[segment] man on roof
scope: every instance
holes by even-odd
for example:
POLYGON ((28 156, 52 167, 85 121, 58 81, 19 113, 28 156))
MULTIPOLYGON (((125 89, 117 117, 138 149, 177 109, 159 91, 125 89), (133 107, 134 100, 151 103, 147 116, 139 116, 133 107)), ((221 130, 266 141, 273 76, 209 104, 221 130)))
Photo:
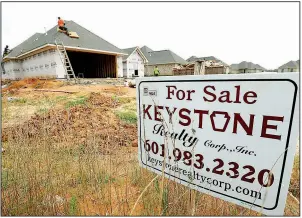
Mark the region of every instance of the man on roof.
POLYGON ((58 18, 58 26, 60 30, 65 31, 67 35, 69 35, 68 30, 65 26, 65 24, 64 20, 59 17, 58 18))
POLYGON ((9 46, 7 44, 6 46, 3 53, 3 57, 9 54, 10 52, 9 46))

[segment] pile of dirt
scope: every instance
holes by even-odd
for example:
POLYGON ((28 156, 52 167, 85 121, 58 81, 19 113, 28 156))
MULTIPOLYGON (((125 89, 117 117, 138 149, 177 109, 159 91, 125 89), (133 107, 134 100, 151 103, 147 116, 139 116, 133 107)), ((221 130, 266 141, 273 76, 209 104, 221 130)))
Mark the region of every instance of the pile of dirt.
POLYGON ((62 109, 58 110, 52 109, 45 115, 40 115, 36 114, 29 120, 24 123, 14 127, 7 127, 2 130, 2 141, 13 140, 20 140, 24 139, 33 140, 37 140, 37 138, 47 138, 54 143, 60 143, 67 144, 74 146, 75 144, 88 145, 92 143, 97 143, 100 147, 102 151, 110 147, 109 152, 112 148, 120 146, 128 146, 137 138, 137 128, 135 125, 122 122, 117 118, 115 114, 111 112, 110 108, 114 107, 118 104, 112 98, 103 96, 95 93, 87 100, 97 107, 90 107, 86 105, 80 105, 72 107, 68 110, 62 109))
POLYGON ((20 89, 23 88, 56 88, 60 87, 64 85, 64 82, 62 81, 52 80, 54 79, 41 80, 37 78, 27 78, 22 80, 11 82, 9 86, 1 90, 3 92, 20 89))
POLYGON ((99 93, 92 92, 89 97, 88 102, 92 105, 100 107, 115 108, 120 105, 118 100, 116 98, 108 96, 105 96, 99 93))
POLYGON ((127 94, 128 90, 126 87, 109 87, 111 88, 106 88, 102 90, 104 93, 108 93, 113 94, 120 96, 127 94))

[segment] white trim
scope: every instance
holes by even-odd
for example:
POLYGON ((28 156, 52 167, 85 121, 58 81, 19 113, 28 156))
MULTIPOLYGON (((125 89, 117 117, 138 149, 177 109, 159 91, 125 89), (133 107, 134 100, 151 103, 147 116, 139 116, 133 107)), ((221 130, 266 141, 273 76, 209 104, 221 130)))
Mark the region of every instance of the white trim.
POLYGON ((144 60, 144 64, 148 63, 148 61, 144 54, 142 52, 139 47, 136 47, 133 51, 128 57, 126 60, 128 60, 128 59, 135 51, 139 51, 138 52, 140 55, 144 60))
MULTIPOLYGON (((74 50, 89 51, 93 51, 103 53, 121 55, 128 55, 124 53, 123 53, 107 52, 109 51, 99 50, 91 49, 75 47, 69 46, 65 46, 65 48, 76 49, 74 50)), ((36 51, 44 48, 49 46, 51 47, 55 47, 55 45, 51 44, 47 44, 42 46, 41 46, 35 49, 29 51, 16 57, 4 57, 3 61, 5 61, 5 59, 17 59, 22 57, 26 55, 36 51)))
POLYGON ((19 58, 23 56, 38 50, 44 48, 48 46, 54 46, 50 44, 46 44, 46 45, 41 46, 35 49, 29 51, 16 57, 17 58, 19 58))
POLYGON ((115 55, 113 54, 118 55, 128 55, 125 53, 111 52, 103 50, 98 50, 85 48, 77 47, 67 46, 63 46, 68 49, 68 48, 77 50, 86 51, 92 51, 102 53, 112 54, 115 55))

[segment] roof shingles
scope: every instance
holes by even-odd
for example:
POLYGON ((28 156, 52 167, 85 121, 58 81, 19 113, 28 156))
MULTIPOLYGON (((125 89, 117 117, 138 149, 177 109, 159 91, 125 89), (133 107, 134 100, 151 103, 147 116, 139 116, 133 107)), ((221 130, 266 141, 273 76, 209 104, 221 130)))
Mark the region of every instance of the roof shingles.
POLYGON ((65 21, 67 29, 70 31, 76 32, 79 36, 79 38, 70 38, 65 34, 57 31, 57 26, 55 26, 49 30, 44 34, 37 33, 32 36, 28 39, 23 42, 19 45, 12 49, 12 51, 7 57, 15 57, 47 44, 55 44, 55 40, 58 39, 63 42, 65 46, 98 50, 106 52, 117 53, 119 54, 124 53, 122 50, 105 40, 88 30, 73 21, 65 21), (33 39, 36 38, 36 40, 33 39))
POLYGON ((166 50, 154 51, 146 46, 142 46, 141 50, 147 59, 149 65, 164 64, 178 63, 179 64, 187 64, 187 61, 186 61, 182 58, 170 50, 166 50))

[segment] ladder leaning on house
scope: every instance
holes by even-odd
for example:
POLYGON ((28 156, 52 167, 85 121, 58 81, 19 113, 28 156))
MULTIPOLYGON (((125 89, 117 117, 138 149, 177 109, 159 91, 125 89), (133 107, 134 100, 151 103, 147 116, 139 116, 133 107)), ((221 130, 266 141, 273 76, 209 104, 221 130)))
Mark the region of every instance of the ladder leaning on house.
POLYGON ((77 80, 75 75, 72 67, 67 53, 64 45, 62 41, 58 42, 55 40, 56 47, 59 53, 60 57, 61 60, 68 80, 73 79, 77 80))

